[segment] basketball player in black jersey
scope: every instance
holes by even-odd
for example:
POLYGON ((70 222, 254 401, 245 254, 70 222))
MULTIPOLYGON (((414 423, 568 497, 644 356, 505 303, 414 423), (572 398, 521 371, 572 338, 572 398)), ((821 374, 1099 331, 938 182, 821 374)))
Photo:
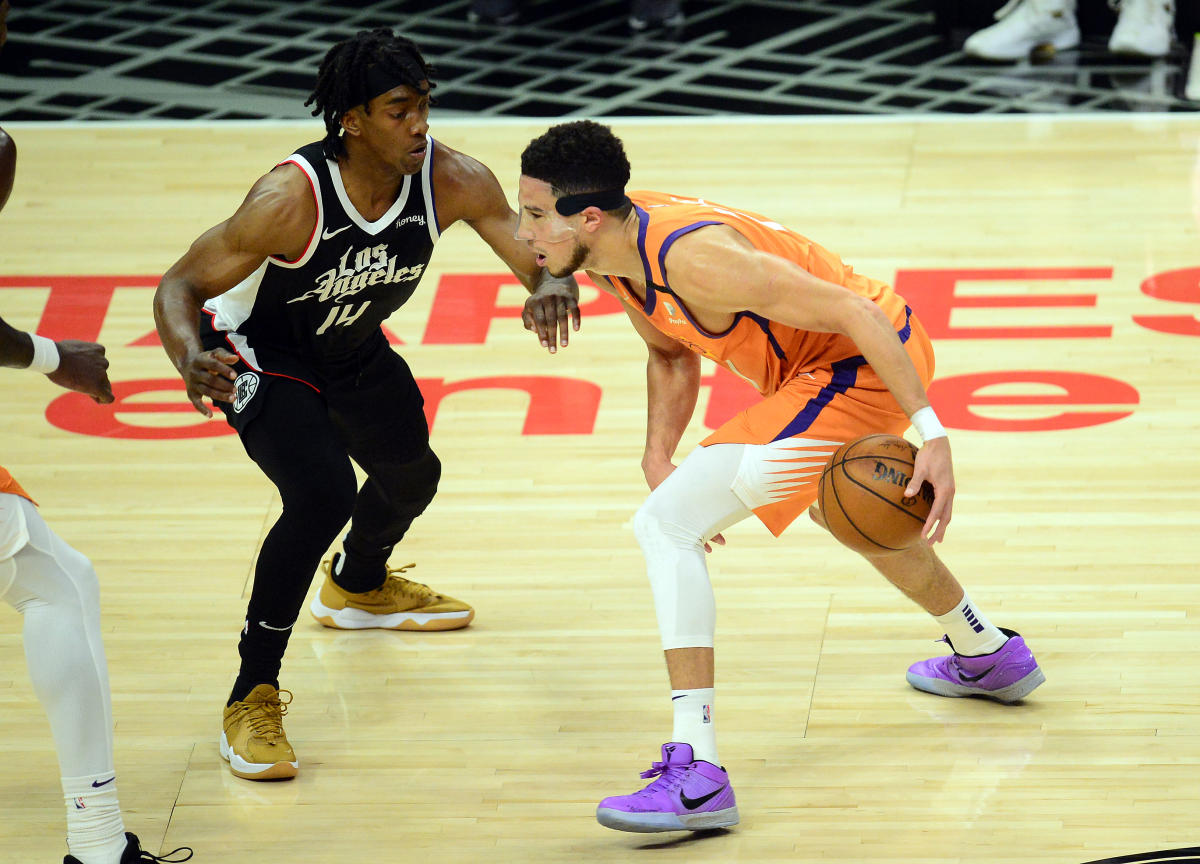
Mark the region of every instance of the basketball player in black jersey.
POLYGON ((337 44, 325 56, 310 101, 325 121, 326 138, 301 148, 257 181, 233 216, 203 234, 161 280, 154 301, 156 323, 166 351, 184 379, 191 404, 210 417, 205 397, 220 405, 248 453, 280 491, 284 510, 262 544, 240 645, 241 667, 224 712, 221 751, 236 776, 259 780, 295 777, 299 763, 283 731, 278 675, 286 644, 322 555, 349 520, 341 552, 323 565, 325 580, 310 610, 327 627, 438 630, 466 627, 474 615, 470 606, 403 578, 386 565, 392 549, 434 497, 441 465, 430 447, 422 397, 406 362, 390 348, 379 325, 414 292, 441 232, 460 220, 471 226, 533 294, 533 312, 525 322, 553 352, 556 333, 565 346, 569 320, 578 328, 577 286, 544 274, 527 245, 514 239, 518 221, 494 175, 481 163, 428 137, 432 71, 413 42, 380 28, 337 44), (351 458, 368 474, 357 491, 351 458))

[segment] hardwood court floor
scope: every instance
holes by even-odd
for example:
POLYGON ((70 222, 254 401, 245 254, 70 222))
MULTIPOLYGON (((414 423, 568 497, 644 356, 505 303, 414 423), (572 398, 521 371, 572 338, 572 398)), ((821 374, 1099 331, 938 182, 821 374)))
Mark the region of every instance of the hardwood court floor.
MULTIPOLYGON (((102 580, 120 792, 128 826, 153 850, 193 844, 197 862, 567 862, 688 861, 1066 864, 1200 843, 1200 705, 1193 660, 1200 648, 1195 434, 1199 426, 1200 122, 1150 115, 1113 119, 1009 119, 994 121, 616 123, 634 160, 634 185, 696 195, 769 214, 839 253, 864 273, 900 282, 937 338, 940 412, 952 427, 960 493, 945 557, 992 620, 1026 634, 1049 680, 1022 706, 939 699, 908 688, 905 667, 942 650, 935 625, 858 559, 805 522, 776 542, 755 522, 735 527, 710 560, 719 606, 717 723, 744 821, 735 831, 707 836, 617 834, 592 821, 598 798, 635 789, 671 725, 652 602, 628 520, 645 493, 639 467, 644 419, 644 350, 621 315, 591 314, 569 348, 553 358, 538 349, 509 311, 523 296, 514 282, 488 295, 503 268, 465 226, 449 230, 417 295, 388 323, 429 392, 476 378, 533 386, 549 414, 525 417, 531 397, 510 388, 451 393, 438 405, 432 439, 446 466, 441 492, 393 560, 419 562, 412 576, 476 604, 477 622, 465 631, 436 634, 336 632, 299 620, 281 682, 296 695, 285 724, 302 764, 296 781, 261 785, 232 778, 215 746, 257 547, 279 508, 274 491, 229 435, 202 436, 199 414, 155 409, 185 406, 153 331, 149 304, 155 280, 202 230, 231 213, 256 175, 318 133, 315 126, 11 127, 20 148, 17 189, 0 223, 0 312, 17 326, 105 341, 124 401, 117 412, 83 410, 34 374, 4 370, 0 457, 38 500, 54 529, 93 560, 102 580), (573 400, 565 415, 546 379, 556 379, 573 400), (949 310, 947 287, 956 276, 959 308, 949 310)), ((0 791, 0 860, 28 864, 61 860, 63 817, 51 737, 25 675, 16 613, 0 613, 0 747, 7 778, 0 791)), ((434 123, 433 135, 488 163, 515 197, 518 152, 545 124, 455 125, 434 123)), ((721 378, 704 390, 683 453, 735 399, 721 378)))

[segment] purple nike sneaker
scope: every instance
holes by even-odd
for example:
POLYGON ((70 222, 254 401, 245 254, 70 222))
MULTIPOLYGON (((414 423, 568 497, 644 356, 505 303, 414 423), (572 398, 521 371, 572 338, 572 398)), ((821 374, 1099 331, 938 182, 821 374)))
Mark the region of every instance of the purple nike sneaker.
POLYGON ((641 791, 628 795, 609 797, 602 800, 597 809, 597 819, 601 825, 618 830, 643 833, 724 828, 738 824, 739 818, 735 798, 727 773, 724 769, 706 761, 695 760, 692 747, 685 743, 667 743, 662 746, 662 761, 653 763, 650 769, 640 774, 644 778, 658 778, 641 791))
MULTIPOLYGON (((1006 703, 1018 702, 1046 680, 1038 664, 1022 637, 1014 631, 999 628, 1009 638, 1001 648, 989 654, 974 656, 951 655, 918 662, 909 668, 905 679, 916 689, 947 697, 982 696, 1006 703)), ((953 646, 948 637, 943 635, 942 640, 953 646)))

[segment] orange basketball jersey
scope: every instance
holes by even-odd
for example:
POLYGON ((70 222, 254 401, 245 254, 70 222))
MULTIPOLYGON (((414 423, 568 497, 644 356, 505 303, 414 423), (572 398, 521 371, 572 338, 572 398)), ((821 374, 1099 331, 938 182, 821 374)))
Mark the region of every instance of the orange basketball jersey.
POLYGON ((643 304, 621 277, 607 277, 622 298, 632 306, 639 309, 656 329, 726 367, 755 386, 762 395, 769 396, 794 377, 860 354, 853 341, 843 335, 799 330, 746 311, 738 312, 731 327, 722 333, 707 333, 694 322, 685 306, 672 292, 665 262, 668 251, 676 240, 692 231, 719 223, 733 228, 760 250, 788 259, 819 278, 845 287, 876 302, 900 331, 907 322, 905 302, 888 284, 857 274, 836 255, 778 223, 757 214, 696 199, 648 191, 630 192, 640 224, 638 243, 645 272, 646 296, 643 304))
POLYGON ((17 482, 8 470, 0 465, 0 493, 6 493, 19 495, 26 498, 32 502, 33 500, 17 482))

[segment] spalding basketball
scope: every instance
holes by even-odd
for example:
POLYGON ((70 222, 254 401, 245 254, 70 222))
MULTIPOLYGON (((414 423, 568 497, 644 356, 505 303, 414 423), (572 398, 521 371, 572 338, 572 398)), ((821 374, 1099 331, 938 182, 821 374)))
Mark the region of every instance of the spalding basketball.
POLYGON ((906 497, 905 491, 911 479, 917 448, 905 439, 893 435, 873 434, 846 443, 835 452, 824 469, 819 482, 818 505, 831 532, 843 544, 862 553, 876 554, 902 550, 921 540, 921 530, 929 514, 934 498, 933 488, 925 482, 916 497, 906 497))

